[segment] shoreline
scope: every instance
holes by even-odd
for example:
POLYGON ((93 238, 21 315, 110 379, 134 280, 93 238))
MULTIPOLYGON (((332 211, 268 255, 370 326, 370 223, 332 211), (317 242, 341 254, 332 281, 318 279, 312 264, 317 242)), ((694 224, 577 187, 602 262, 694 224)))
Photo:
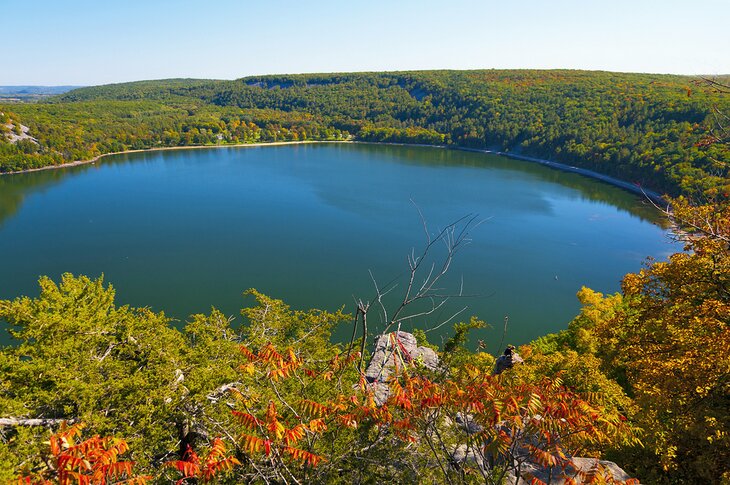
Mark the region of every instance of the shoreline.
POLYGON ((574 173, 606 183, 615 187, 623 189, 637 195, 643 196, 649 199, 654 203, 662 205, 668 204, 663 195, 651 190, 642 188, 641 186, 610 176, 594 171, 557 162, 514 153, 485 149, 476 149, 461 147, 452 147, 456 150, 498 155, 519 160, 537 163, 558 170, 570 173, 574 173))
POLYGON ((79 160, 56 165, 50 165, 42 167, 9 172, 0 172, 0 176, 11 175, 66 168, 90 164, 93 164, 103 158, 108 156, 135 153, 175 150, 206 149, 237 147, 247 147, 270 146, 301 144, 326 143, 338 142, 340 141, 314 140, 306 140, 302 141, 264 142, 214 145, 195 145, 168 147, 160 147, 141 149, 137 149, 106 153, 87 160, 79 160))
POLYGON ((160 147, 112 152, 99 155, 91 159, 74 161, 61 164, 10 172, 0 172, 0 176, 35 172, 40 171, 66 168, 90 164, 94 163, 107 156, 135 153, 159 151, 201 149, 236 148, 327 143, 353 143, 412 147, 436 148, 502 156, 518 160, 541 164, 550 168, 570 173, 574 173, 606 183, 610 185, 650 199, 654 203, 663 205, 667 203, 662 195, 654 191, 646 189, 626 181, 590 170, 553 161, 519 154, 495 150, 442 145, 378 142, 373 142, 357 140, 306 140, 300 141, 263 142, 213 145, 201 145, 166 147, 160 147))
POLYGON ((514 153, 488 149, 483 149, 443 145, 417 144, 361 141, 355 140, 348 143, 356 143, 416 147, 439 148, 443 149, 496 155, 523 161, 541 164, 550 168, 570 173, 575 173, 607 184, 650 199, 654 204, 665 205, 668 203, 660 193, 647 189, 645 189, 638 185, 594 171, 549 160, 514 153))

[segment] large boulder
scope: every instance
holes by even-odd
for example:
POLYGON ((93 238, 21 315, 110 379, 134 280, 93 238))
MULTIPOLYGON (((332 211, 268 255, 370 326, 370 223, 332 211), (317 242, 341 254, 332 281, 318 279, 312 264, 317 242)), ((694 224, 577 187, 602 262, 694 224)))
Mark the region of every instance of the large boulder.
POLYGON ((365 373, 365 377, 373 390, 376 404, 381 405, 387 401, 390 391, 387 382, 390 376, 407 366, 416 366, 420 365, 435 372, 439 369, 439 358, 435 351, 429 347, 418 346, 415 336, 409 332, 398 331, 382 335, 377 339, 374 351, 365 373))
POLYGON ((495 361, 495 367, 494 365, 493 375, 497 375, 502 373, 504 371, 524 362, 524 361, 515 350, 515 347, 511 345, 508 345, 503 354, 495 361))
POLYGON ((531 482, 531 476, 548 485, 564 485, 566 482, 562 475, 568 476, 577 485, 593 483, 592 476, 597 475, 606 477, 610 476, 614 481, 613 483, 623 483, 632 478, 614 462, 584 457, 573 457, 569 466, 563 471, 559 469, 543 467, 533 462, 523 462, 520 466, 521 477, 518 481, 515 471, 508 472, 505 482, 506 485, 526 484, 531 482))

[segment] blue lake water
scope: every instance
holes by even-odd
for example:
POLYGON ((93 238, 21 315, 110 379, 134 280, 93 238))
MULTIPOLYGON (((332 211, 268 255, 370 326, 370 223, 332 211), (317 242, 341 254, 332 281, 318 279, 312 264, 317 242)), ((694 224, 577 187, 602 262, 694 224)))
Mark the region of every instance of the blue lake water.
MULTIPOLYGON (((239 318, 240 307, 252 303, 240 294, 251 286, 296 308, 353 309, 353 297, 372 300, 374 291, 369 271, 381 285, 401 277, 387 304, 395 305, 404 287, 408 253, 422 248, 426 240, 416 204, 433 232, 467 214, 477 214, 486 221, 470 233, 471 243, 458 253, 443 285, 444 293, 455 293, 462 284, 469 297, 452 299, 438 313, 402 325, 431 328, 465 306, 462 321, 475 314, 496 328, 481 333, 491 351, 497 351, 505 315, 510 317, 506 342, 521 344, 543 334, 563 329, 580 308, 574 294, 584 285, 603 292, 618 292, 621 276, 639 269, 647 255, 660 259, 681 248, 671 243, 658 223, 660 215, 639 197, 582 176, 498 156, 434 148, 336 143, 148 152, 111 156, 94 165, 0 177, 0 299, 36 294, 39 274, 57 279, 65 272, 95 276, 102 275, 117 288, 117 303, 151 307, 184 322, 188 314, 209 312, 211 305, 239 318)), ((449 334, 449 323, 429 335, 436 343, 449 334)), ((351 327, 344 325, 335 338, 348 339, 351 327)), ((441 245, 431 255, 437 260, 444 255, 441 245)))

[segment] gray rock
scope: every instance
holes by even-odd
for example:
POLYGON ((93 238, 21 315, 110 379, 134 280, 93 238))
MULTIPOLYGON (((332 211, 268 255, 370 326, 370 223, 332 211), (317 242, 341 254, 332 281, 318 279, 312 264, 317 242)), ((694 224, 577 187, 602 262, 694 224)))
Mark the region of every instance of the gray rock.
POLYGON ((523 363, 524 361, 515 350, 515 346, 509 345, 501 356, 496 359, 493 374, 493 375, 497 375, 502 373, 504 371, 511 368, 515 365, 523 363))
POLYGON ((572 460, 575 467, 583 472, 587 472, 596 466, 597 463, 611 473, 611 474, 615 480, 624 481, 633 478, 615 463, 607 460, 599 460, 595 458, 575 457, 572 460))
POLYGON ((484 428, 473 420, 473 415, 469 414, 464 415, 460 412, 457 412, 455 418, 456 424, 468 434, 476 434, 482 432, 484 428))
POLYGON ((427 368, 434 371, 439 369, 439 358, 435 351, 426 347, 419 347, 414 335, 407 332, 398 331, 382 335, 377 339, 374 351, 365 373, 365 377, 374 392, 374 397, 376 404, 381 405, 387 401, 390 392, 387 382, 390 376, 398 370, 406 366, 422 365, 427 368))
POLYGON ((535 463, 531 462, 522 463, 520 470, 522 477, 518 482, 515 471, 510 471, 507 476, 505 482, 506 485, 526 484, 530 482, 528 476, 534 477, 549 485, 562 485, 566 482, 561 476, 564 474, 571 478, 578 484, 588 483, 581 476, 582 473, 587 473, 598 464, 611 474, 614 480, 618 482, 622 482, 632 478, 614 462, 594 458, 578 457, 573 457, 572 462, 574 466, 569 466, 563 471, 558 467, 554 467, 552 471, 535 463))
POLYGON ((470 449, 466 444, 460 444, 451 452, 451 458, 452 464, 458 466, 466 464, 475 465, 480 468, 484 469, 484 460, 482 456, 474 451, 474 449, 470 449))
POLYGON ((440 360, 437 354, 433 349, 426 347, 417 347, 412 354, 414 361, 433 371, 438 371, 439 369, 440 360))

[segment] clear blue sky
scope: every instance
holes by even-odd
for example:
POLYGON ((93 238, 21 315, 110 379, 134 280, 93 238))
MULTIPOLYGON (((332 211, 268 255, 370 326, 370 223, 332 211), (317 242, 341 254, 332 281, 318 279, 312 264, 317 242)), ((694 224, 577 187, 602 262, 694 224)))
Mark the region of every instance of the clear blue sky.
POLYGON ((0 0, 0 24, 5 46, 0 57, 0 85, 36 84, 49 85, 71 84, 84 85, 176 77, 231 79, 255 74, 428 69, 527 68, 560 68, 686 74, 730 74, 730 0, 450 0, 446 1, 424 0, 219 0, 199 1, 177 0, 48 0, 34 1, 0 0))

